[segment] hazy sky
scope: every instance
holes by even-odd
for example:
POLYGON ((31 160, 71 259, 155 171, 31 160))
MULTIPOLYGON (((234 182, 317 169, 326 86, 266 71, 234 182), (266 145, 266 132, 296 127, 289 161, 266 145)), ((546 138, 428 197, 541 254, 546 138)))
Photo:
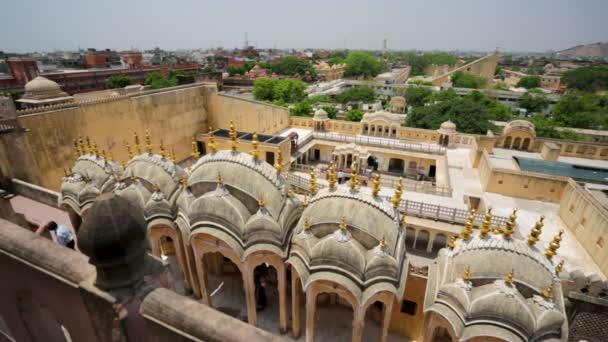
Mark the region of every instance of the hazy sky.
POLYGON ((145 49, 157 46, 166 49, 242 46, 247 31, 250 43, 260 47, 295 48, 313 47, 318 48, 380 49, 384 38, 389 40, 389 49, 449 50, 454 49, 492 50, 498 45, 502 50, 535 51, 558 50, 580 44, 608 40, 608 0, 376 0, 259 0, 255 1, 223 0, 208 1, 204 0, 0 0, 0 50, 23 52, 37 50, 70 49, 81 48, 145 49))

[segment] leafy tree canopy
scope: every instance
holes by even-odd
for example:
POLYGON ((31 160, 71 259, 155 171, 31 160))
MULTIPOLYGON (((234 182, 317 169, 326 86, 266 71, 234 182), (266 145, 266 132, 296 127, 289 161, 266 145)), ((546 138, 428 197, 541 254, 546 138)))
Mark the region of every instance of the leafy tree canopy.
POLYGON ((547 97, 543 94, 527 92, 519 99, 519 107, 526 109, 528 113, 535 113, 542 112, 549 104, 547 97))
POLYGON ((608 90, 608 66, 589 66, 577 68, 566 72, 562 77, 562 82, 570 89, 574 89, 589 92, 595 92, 608 90))
POLYGON ((432 53, 418 54, 414 52, 394 52, 389 55, 389 59, 393 62, 403 62, 411 66, 411 75, 414 76, 423 75, 426 68, 430 65, 452 65, 457 62, 457 58, 447 53, 432 53))
POLYGON ((361 86, 359 87, 354 87, 347 90, 336 96, 337 100, 342 103, 346 103, 350 101, 356 101, 371 102, 375 100, 376 96, 374 91, 371 87, 365 86, 361 86))
POLYGON ((454 72, 451 77, 451 80, 454 87, 465 88, 479 89, 485 87, 486 81, 484 78, 473 75, 471 75, 461 71, 454 72))
POLYGON ((596 129, 604 129, 608 128, 608 100, 608 96, 601 96, 589 94, 584 94, 578 95, 571 94, 562 96, 558 102, 553 106, 552 111, 554 120, 560 127, 566 127, 596 129))
POLYGON ((176 74, 171 75, 167 78, 163 77, 160 73, 155 71, 147 74, 145 79, 144 84, 152 89, 157 89, 176 86, 177 82, 176 74))
POLYGON ((429 99, 433 93, 431 89, 424 87, 420 87, 410 86, 405 89, 404 96, 406 99, 407 104, 413 107, 423 106, 429 99))
POLYGON ((346 58, 348 54, 347 52, 343 50, 338 50, 340 51, 335 51, 331 52, 328 58, 327 63, 331 65, 344 63, 346 58))
POLYGON ((361 121, 362 118, 365 113, 365 111, 358 109, 353 109, 349 111, 348 111, 346 115, 346 119, 349 121, 357 121, 357 122, 361 121))
POLYGON ((311 116, 312 111, 312 107, 309 101, 305 100, 303 100, 295 105, 290 111, 290 114, 294 116, 311 116))
POLYGON ((106 82, 106 86, 109 88, 114 89, 119 88, 123 88, 131 84, 131 81, 129 77, 125 75, 116 75, 108 78, 106 82))
POLYGON ((519 81, 518 80, 517 87, 522 87, 528 89, 536 88, 540 87, 541 83, 541 79, 540 76, 534 75, 523 76, 519 81))
POLYGON ((548 118, 543 115, 536 115, 526 120, 528 120, 534 124, 537 136, 548 138, 562 139, 575 140, 581 140, 582 138, 580 135, 571 130, 558 130, 559 125, 551 118, 548 118))
POLYGON ((335 119, 337 114, 337 111, 335 107, 329 106, 323 106, 322 109, 327 113, 329 118, 331 119, 335 119))
POLYGON ((383 65, 376 57, 369 53, 360 51, 356 51, 348 54, 345 60, 346 65, 345 76, 353 76, 374 77, 380 73, 383 69, 383 65))
POLYGON ((254 81, 253 93, 254 99, 262 101, 281 101, 287 103, 294 103, 300 101, 306 96, 305 92, 306 86, 304 82, 294 79, 285 79, 277 80, 269 78, 259 78, 254 81))
POLYGON ((292 76, 298 74, 302 77, 307 71, 314 79, 317 76, 316 71, 310 62, 306 60, 295 58, 297 57, 289 56, 278 61, 274 62, 270 65, 270 70, 275 73, 279 75, 283 75, 292 76))

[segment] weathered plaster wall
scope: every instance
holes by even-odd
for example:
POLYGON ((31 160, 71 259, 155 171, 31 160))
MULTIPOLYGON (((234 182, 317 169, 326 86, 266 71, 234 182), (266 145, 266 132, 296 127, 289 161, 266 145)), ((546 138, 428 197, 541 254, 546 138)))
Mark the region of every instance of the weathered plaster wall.
POLYGON ((416 311, 414 316, 403 312, 401 312, 401 300, 394 303, 389 330, 390 331, 417 341, 422 341, 424 338, 424 316, 423 312, 427 278, 420 275, 409 273, 406 283, 406 288, 402 300, 408 300, 416 303, 416 311))

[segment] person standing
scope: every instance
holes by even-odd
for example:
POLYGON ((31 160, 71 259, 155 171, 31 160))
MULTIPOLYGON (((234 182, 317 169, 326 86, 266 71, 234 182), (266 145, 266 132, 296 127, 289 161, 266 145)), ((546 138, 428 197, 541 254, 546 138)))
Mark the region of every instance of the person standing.
POLYGON ((59 244, 63 246, 67 247, 71 249, 75 249, 75 243, 72 231, 67 227, 63 225, 59 225, 54 221, 50 221, 44 226, 38 229, 36 232, 37 235, 41 235, 44 231, 48 230, 53 234, 55 235, 55 241, 59 244))

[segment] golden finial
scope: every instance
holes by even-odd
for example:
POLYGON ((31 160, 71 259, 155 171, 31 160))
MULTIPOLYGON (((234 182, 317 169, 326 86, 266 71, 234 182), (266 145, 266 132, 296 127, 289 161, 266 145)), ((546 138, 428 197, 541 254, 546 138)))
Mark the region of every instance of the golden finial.
POLYGON ((210 135, 208 143, 208 146, 211 152, 211 153, 215 153, 217 151, 217 147, 215 143, 214 135, 212 127, 210 125, 209 129, 210 135))
POLYGON ((492 213, 492 209, 490 206, 484 216, 484 219, 480 228, 480 236, 484 238, 487 236, 491 229, 490 227, 491 225, 492 213))
POLYGON ((96 143, 94 141, 93 144, 92 150, 96 157, 98 158, 99 156, 99 151, 96 143))
POLYGON ((73 144, 76 151, 76 155, 77 159, 81 154, 82 156, 82 154, 79 147, 77 139, 73 139, 73 144))
POLYGON ((505 227, 502 232, 502 234, 505 239, 509 239, 511 238, 511 234, 513 233, 516 222, 516 217, 517 209, 514 209, 512 213, 509 218, 508 222, 507 222, 505 227))
POLYGON ((355 190, 357 186, 358 183, 357 176, 355 169, 353 168, 350 175, 350 186, 351 190, 355 190))
POLYGON ((382 250, 384 250, 388 244, 384 235, 383 235, 380 241, 379 240, 379 245, 382 250))
POLYGON ((552 299, 553 295, 553 288, 552 284, 545 288, 543 292, 543 296, 547 299, 552 299))
POLYGON ((546 257, 551 260, 553 256, 557 255, 556 254, 556 251, 559 249, 561 240, 562 240, 562 236, 564 232, 563 230, 560 230, 558 234, 554 236, 554 237, 552 241, 547 248, 545 252, 546 257))
POLYGON ((81 151, 81 156, 82 154, 86 154, 88 153, 85 147, 83 140, 81 136, 79 136, 78 141, 79 150, 81 151))
POLYGON ((308 196, 306 195, 304 195, 303 207, 306 208, 308 205, 308 196))
POLYGON ((345 216, 342 216, 341 220, 339 224, 340 231, 341 230, 343 231, 346 230, 347 226, 346 224, 346 220, 345 216))
POLYGON ((329 188, 330 190, 334 190, 336 186, 336 177, 335 166, 333 160, 330 163, 328 177, 329 188))
POLYGON ((191 171, 193 166, 193 164, 191 160, 188 160, 188 162, 187 171, 191 171))
POLYGON ((153 147, 150 136, 149 130, 146 130, 145 138, 146 146, 146 150, 148 154, 149 154, 153 153, 152 149, 153 147))
POLYGON ((180 175, 180 183, 184 186, 182 187, 187 188, 189 186, 188 181, 186 177, 182 175, 181 177, 180 175))
POLYGON ((375 197, 377 197, 379 193, 380 189, 380 174, 381 173, 377 172, 374 177, 372 184, 372 195, 375 197))
POLYGON ((314 195, 316 193, 317 189, 316 181, 316 177, 313 166, 312 168, 311 166, 310 171, 309 190, 311 194, 312 195, 314 195))
POLYGON ((160 188, 158 184, 154 184, 153 187, 153 192, 160 192, 160 188))
POLYGON ((562 260, 556 265, 555 270, 556 274, 559 275, 563 269, 564 264, 564 260, 562 260))
POLYGON ((230 121, 230 127, 229 125, 230 130, 229 134, 231 141, 231 150, 234 152, 238 151, 237 150, 237 134, 233 121, 230 121))
POLYGON ((108 153, 108 160, 109 162, 113 162, 114 160, 113 154, 111 150, 109 150, 108 153))
POLYGON ((253 133, 252 142, 252 146, 253 148, 250 153, 253 157, 253 158, 257 160, 259 157, 259 148, 258 150, 259 143, 258 136, 256 132, 253 133))
POLYGON ((192 158, 196 160, 200 157, 200 153, 198 149, 197 142, 195 136, 193 136, 191 142, 192 153, 191 154, 192 158))
POLYGON ((102 148, 101 155, 104 160, 105 161, 109 160, 108 159, 105 149, 104 151, 102 148))
POLYGON ((463 274, 462 279, 466 281, 470 280, 471 276, 470 267, 471 266, 467 265, 464 270, 463 274))
POLYGON ((534 227, 531 231, 529 236, 527 242, 529 246, 534 246, 539 239, 539 237, 541 233, 542 228, 544 224, 543 222, 545 217, 541 216, 539 221, 537 221, 534 227))
POLYGON ((160 150, 159 152, 160 156, 164 159, 166 155, 165 152, 163 141, 163 139, 160 140, 160 144, 159 148, 160 150))
POLYGON ((224 184, 223 178, 222 177, 220 173, 218 173, 217 178, 217 183, 220 184, 224 184))
POLYGON ((64 174, 64 176, 67 177, 69 176, 67 169, 65 167, 63 168, 64 174))
POLYGON ((282 153, 280 149, 277 152, 277 158, 274 165, 275 169, 277 172, 277 174, 281 174, 283 166, 282 163, 283 165, 282 153))
POLYGON ((509 285, 512 285, 513 283, 514 273, 514 269, 512 269, 504 278, 504 282, 509 285))
POLYGON ((402 178, 400 177, 396 188, 395 193, 392 199, 392 203, 394 208, 398 208, 400 206, 402 193, 402 178))
POLYGON ((120 162, 123 169, 126 169, 127 163, 124 161, 122 161, 120 162))
POLYGON ((456 236, 452 235, 452 237, 451 235, 448 241, 448 244, 447 244, 450 250, 453 250, 455 248, 456 236))
POLYGON ((133 158, 133 154, 129 143, 128 143, 125 139, 124 144, 127 150, 129 160, 133 158))
POLYGON ((140 143, 139 138, 136 131, 133 133, 134 139, 134 145, 137 152, 137 154, 141 154, 142 152, 140 143))
POLYGON ((473 232, 473 221, 475 216, 476 210, 472 209, 466 223, 465 224, 462 231, 460 235, 463 239, 464 240, 468 240, 473 232))
POLYGON ((260 196, 260 198, 258 202, 259 208, 265 208, 265 201, 263 196, 260 196))
POLYGON ((307 217, 304 219, 303 228, 305 231, 309 230, 311 225, 310 224, 308 217, 307 217))
POLYGON ((86 143, 87 153, 91 153, 92 151, 92 147, 90 139, 87 135, 86 137, 86 143))
POLYGON ((176 156, 174 148, 171 149, 171 154, 170 159, 173 164, 176 164, 176 156))

